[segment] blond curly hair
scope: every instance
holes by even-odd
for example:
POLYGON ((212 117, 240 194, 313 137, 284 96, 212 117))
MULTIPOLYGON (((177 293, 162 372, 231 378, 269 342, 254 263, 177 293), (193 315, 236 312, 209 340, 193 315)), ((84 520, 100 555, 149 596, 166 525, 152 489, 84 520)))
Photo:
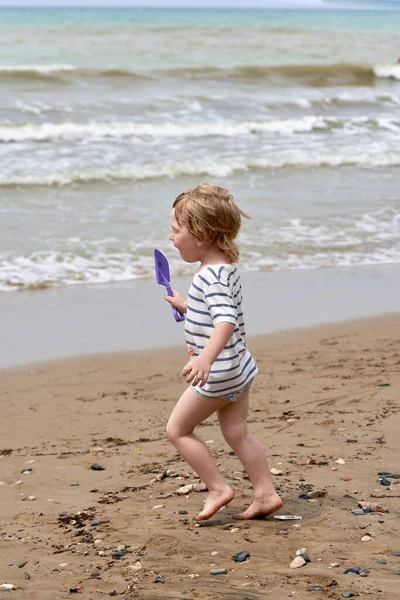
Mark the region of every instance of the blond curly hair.
POLYGON ((206 183, 202 183, 195 188, 182 193, 174 200, 175 217, 179 225, 184 225, 192 235, 202 242, 208 242, 212 245, 216 244, 225 255, 229 263, 237 263, 239 258, 239 248, 235 241, 241 226, 241 217, 250 218, 247 214, 242 211, 235 203, 232 196, 227 189, 206 183))

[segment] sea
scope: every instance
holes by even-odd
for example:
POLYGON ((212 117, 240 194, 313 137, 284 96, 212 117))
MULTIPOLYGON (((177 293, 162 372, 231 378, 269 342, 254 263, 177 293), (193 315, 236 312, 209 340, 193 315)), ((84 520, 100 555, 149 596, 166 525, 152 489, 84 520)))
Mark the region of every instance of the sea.
POLYGON ((169 257, 172 277, 192 273, 194 266, 183 263, 169 240, 171 204, 178 194, 204 181, 228 188, 241 208, 251 216, 240 231, 241 267, 244 271, 314 270, 334 267, 347 268, 400 263, 400 62, 400 2, 397 10, 324 10, 76 8, 0 8, 0 292, 78 285, 110 284, 154 276, 153 251, 156 247, 169 257))

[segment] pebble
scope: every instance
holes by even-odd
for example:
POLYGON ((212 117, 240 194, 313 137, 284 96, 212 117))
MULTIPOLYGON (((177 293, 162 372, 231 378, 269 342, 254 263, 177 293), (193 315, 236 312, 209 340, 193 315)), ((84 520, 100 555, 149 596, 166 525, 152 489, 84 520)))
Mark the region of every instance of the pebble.
POLYGON ((361 567, 357 566, 356 566, 349 568, 344 571, 344 574, 358 574, 362 571, 361 567))
POLYGON ((352 512, 354 515, 364 515, 367 513, 362 509, 356 509, 352 510, 352 512))
POLYGON ((361 541, 365 542, 370 541, 374 540, 373 539, 373 537, 369 534, 365 534, 367 535, 362 536, 361 541))
POLYGON ((5 583, 0 585, 0 590, 12 590, 16 589, 16 586, 12 584, 5 583))
POLYGON ((387 561, 383 559, 384 560, 381 560, 377 561, 377 564, 387 564, 387 561))
POLYGON ((100 471, 105 470, 105 467, 97 463, 95 463, 91 465, 90 469, 97 471, 100 471))
POLYGON ((23 568, 28 562, 29 561, 26 561, 21 563, 17 566, 20 568, 23 568))
POLYGON ((165 580, 163 576, 159 575, 157 575, 154 579, 154 583, 165 583, 165 580))
POLYGON ((347 439, 347 441, 346 439, 347 443, 358 443, 358 440, 354 439, 347 439))
POLYGON ((30 580, 31 578, 29 573, 28 572, 24 572, 24 577, 26 580, 30 580))
POLYGON ((127 551, 126 550, 123 550, 119 551, 115 551, 111 553, 112 558, 114 558, 118 559, 124 557, 127 553, 127 551))
POLYGON ((247 558, 251 557, 250 556, 250 554, 246 551, 242 551, 232 557, 233 561, 238 562, 245 562, 247 558))
POLYGON ((152 507, 154 511, 154 509, 159 509, 164 507, 166 505, 160 504, 158 505, 156 505, 152 507))
POLYGON ((283 471, 280 470, 275 468, 271 468, 273 469, 270 469, 271 474, 276 475, 274 476, 279 476, 283 475, 283 471))
POLYGON ((342 465, 346 463, 345 462, 344 459, 340 458, 336 460, 335 463, 338 464, 342 465))
POLYGON ((216 568, 218 569, 211 569, 210 572, 211 575, 228 574, 228 570, 224 568, 220 569, 216 568))
POLYGON ((188 514, 188 511, 184 510, 179 510, 179 513, 177 514, 186 515, 188 514))
POLYGON ((307 549, 306 548, 302 548, 296 551, 296 556, 300 556, 307 562, 311 562, 309 557, 307 553, 307 549))
POLYGON ((307 561, 303 558, 304 557, 299 555, 295 557, 295 558, 290 564, 290 568, 295 569, 295 568, 299 568, 307 564, 307 561))
POLYGON ((32 468, 30 467, 25 467, 21 469, 21 473, 24 474, 30 474, 32 472, 32 468))
POLYGON ((325 588, 321 585, 313 585, 315 586, 311 586, 307 588, 306 587, 306 591, 323 591, 324 589, 325 588))
POLYGON ((381 485, 386 486, 384 487, 389 487, 391 484, 391 482, 387 479, 384 477, 382 477, 379 481, 381 485))
POLYGON ((331 568, 336 568, 340 566, 340 564, 338 563, 332 563, 328 566, 331 568))
POLYGON ((355 593, 347 591, 341 594, 341 597, 345 598, 349 598, 354 597, 360 595, 357 593, 355 593))
POLYGON ((396 553, 392 553, 392 556, 400 557, 400 552, 394 552, 396 553))
POLYGON ((35 496, 31 495, 33 496, 28 496, 28 500, 31 501, 32 501, 36 500, 36 496, 35 496))
POLYGON ((178 488, 175 492, 179 495, 183 495, 187 494, 193 490, 194 489, 194 485, 193 484, 189 484, 178 488))

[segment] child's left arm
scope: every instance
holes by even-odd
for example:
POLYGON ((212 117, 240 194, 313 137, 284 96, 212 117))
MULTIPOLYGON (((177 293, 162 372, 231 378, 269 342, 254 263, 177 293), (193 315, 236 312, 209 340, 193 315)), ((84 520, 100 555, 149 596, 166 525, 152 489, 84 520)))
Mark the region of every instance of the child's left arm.
POLYGON ((220 322, 216 324, 212 334, 207 344, 198 356, 190 360, 183 369, 182 374, 187 376, 186 381, 195 385, 199 384, 201 388, 207 381, 211 367, 214 362, 226 345, 233 333, 236 324, 228 322, 220 322))

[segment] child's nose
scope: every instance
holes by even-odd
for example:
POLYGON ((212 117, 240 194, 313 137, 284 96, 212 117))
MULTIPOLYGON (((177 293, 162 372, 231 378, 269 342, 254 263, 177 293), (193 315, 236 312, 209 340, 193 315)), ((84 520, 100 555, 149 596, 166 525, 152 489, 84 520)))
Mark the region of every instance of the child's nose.
POLYGON ((174 237, 173 238, 173 233, 171 232, 169 236, 169 240, 173 241, 174 237))

